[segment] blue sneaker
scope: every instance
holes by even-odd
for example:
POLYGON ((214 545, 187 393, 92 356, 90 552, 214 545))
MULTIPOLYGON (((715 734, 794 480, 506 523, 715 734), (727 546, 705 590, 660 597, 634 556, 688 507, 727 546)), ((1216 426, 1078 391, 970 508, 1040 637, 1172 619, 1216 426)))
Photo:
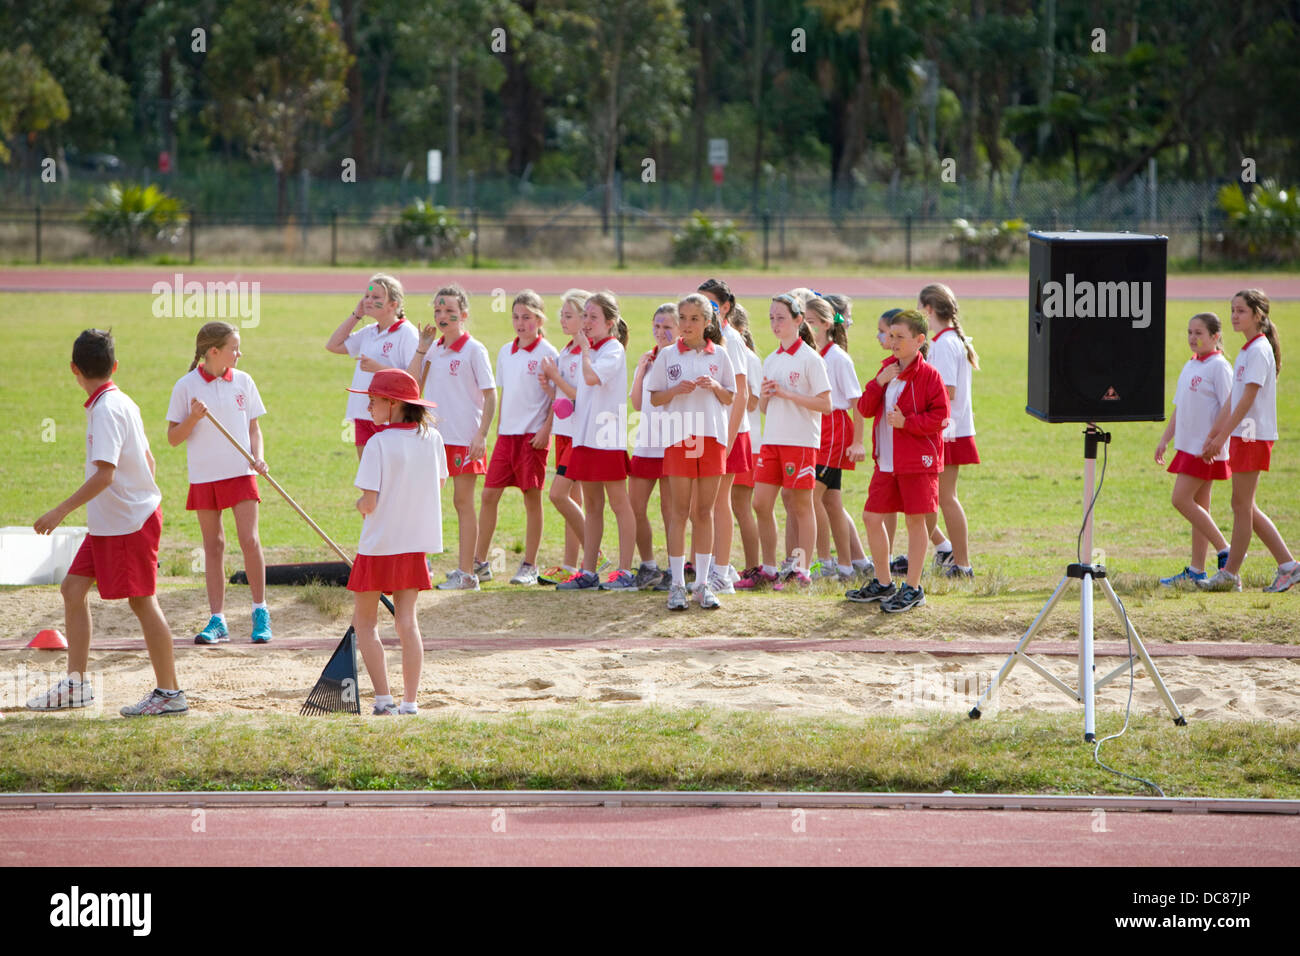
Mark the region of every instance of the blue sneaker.
POLYGON ((600 580, 596 573, 585 571, 580 571, 568 580, 557 585, 556 590, 575 590, 599 588, 600 580))
POLYGON ((229 641, 229 635, 227 627, 222 618, 213 615, 203 629, 194 638, 195 644, 210 645, 229 641))
POLYGON ((272 637, 269 610, 265 608, 255 608, 252 613, 253 627, 251 637, 252 643, 268 643, 272 637))
POLYGON ((1161 578, 1159 583, 1166 587, 1194 587, 1198 581, 1208 580, 1206 572, 1196 572, 1185 566, 1182 572, 1171 577, 1161 578))
POLYGON ((1217 553, 1217 569, 1223 569, 1226 565, 1229 559, 1230 553, 1230 549, 1225 549, 1217 553))

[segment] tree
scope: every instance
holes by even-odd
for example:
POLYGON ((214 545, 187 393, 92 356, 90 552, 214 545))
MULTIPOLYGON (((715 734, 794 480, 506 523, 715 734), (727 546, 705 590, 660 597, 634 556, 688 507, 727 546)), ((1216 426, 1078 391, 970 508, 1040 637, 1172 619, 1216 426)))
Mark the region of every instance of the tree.
POLYGON ((344 78, 350 60, 326 0, 232 0, 213 29, 205 70, 216 102, 205 113, 205 120, 213 131, 241 142, 255 161, 266 162, 275 170, 277 181, 277 217, 282 221, 287 213, 286 177, 298 169, 311 125, 326 125, 346 98, 344 78))
POLYGON ((27 137, 69 119, 69 105, 61 87, 27 44, 18 47, 16 51, 0 50, 0 163, 8 164, 12 154, 4 142, 12 136, 27 137))

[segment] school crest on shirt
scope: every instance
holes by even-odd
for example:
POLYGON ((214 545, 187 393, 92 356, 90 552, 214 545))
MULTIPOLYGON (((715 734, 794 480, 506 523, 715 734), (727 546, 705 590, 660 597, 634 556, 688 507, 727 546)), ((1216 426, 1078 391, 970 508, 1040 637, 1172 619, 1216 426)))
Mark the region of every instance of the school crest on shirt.
POLYGON ((383 343, 382 354, 386 357, 391 353, 393 345, 392 341, 383 343))
POLYGON ((1245 368, 1244 370, 1244 366, 1236 368, 1236 379, 1239 380, 1243 379, 1245 368))
POLYGON ((710 364, 708 367, 711 376, 716 376, 719 371, 719 366, 716 364, 710 364))
POLYGON ((800 373, 797 371, 793 371, 789 373, 789 383, 791 387, 796 387, 800 377, 800 373))
POLYGON ((680 379, 682 372, 682 366, 678 364, 676 365, 669 365, 667 369, 667 374, 670 382, 676 382, 680 379))
POLYGON ((244 410, 246 406, 246 398, 245 394, 241 392, 236 394, 235 399, 235 403, 240 410, 244 410))
POLYGON ((1190 390, 1194 392, 1197 391, 1199 386, 1203 380, 1201 376, 1194 376, 1190 383, 1190 390))
POLYGON ((461 362, 459 359, 452 359, 449 365, 449 371, 451 375, 457 375, 461 362))
POLYGON ((537 360, 530 360, 527 366, 527 370, 529 375, 533 375, 537 373, 538 364, 539 364, 537 360))

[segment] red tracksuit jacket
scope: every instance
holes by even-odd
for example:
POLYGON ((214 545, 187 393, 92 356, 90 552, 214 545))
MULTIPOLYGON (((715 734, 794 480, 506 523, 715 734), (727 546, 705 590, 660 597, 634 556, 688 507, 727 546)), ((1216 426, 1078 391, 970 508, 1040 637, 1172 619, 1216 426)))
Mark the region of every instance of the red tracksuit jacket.
MULTIPOLYGON (((940 373, 919 353, 909 367, 900 373, 897 379, 906 383, 898 398, 897 407, 904 416, 904 426, 893 430, 893 448, 894 472, 899 474, 936 473, 943 471, 944 453, 942 434, 945 423, 950 416, 950 402, 940 373)), ((879 385, 874 375, 858 400, 857 409, 866 419, 883 418, 887 411, 884 405, 886 388, 879 385)), ((899 360, 891 355, 882 362, 881 369, 899 360)), ((877 458, 874 426, 872 460, 877 458)))

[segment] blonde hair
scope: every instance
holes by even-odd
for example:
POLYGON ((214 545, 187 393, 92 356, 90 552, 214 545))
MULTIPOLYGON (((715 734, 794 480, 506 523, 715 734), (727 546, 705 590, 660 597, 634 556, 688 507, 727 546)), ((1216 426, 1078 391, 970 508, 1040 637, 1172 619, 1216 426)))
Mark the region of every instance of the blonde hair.
POLYGON ((516 296, 512 305, 512 311, 514 305, 523 305, 539 319, 539 325, 544 327, 546 320, 545 303, 540 295, 531 289, 525 289, 516 296))
POLYGON ((965 335, 961 327, 957 300, 955 295, 949 287, 941 283, 934 283, 924 287, 917 298, 920 303, 933 309, 937 318, 944 324, 950 326, 956 333, 964 346, 969 364, 976 370, 980 368, 977 354, 970 339, 965 335))
POLYGON ((572 288, 563 293, 561 300, 561 309, 565 305, 571 305, 575 308, 577 312, 581 313, 587 300, 591 297, 592 293, 582 289, 572 288))
POLYGON ((434 293, 433 302, 436 303, 437 298, 444 297, 455 298, 459 304, 461 313, 468 313, 469 309, 469 303, 468 294, 462 286, 456 283, 454 283, 441 287, 434 293))
POLYGON ((592 294, 587 300, 586 304, 595 303, 607 320, 615 324, 615 333, 621 345, 626 346, 628 339, 628 327, 626 322, 620 314, 617 299, 611 291, 603 290, 592 294))
POLYGON ((210 348, 222 348, 231 334, 239 332, 235 326, 223 321, 213 321, 202 325, 196 336, 195 353, 190 368, 191 372, 203 361, 210 348))
POLYGON ((381 286, 385 291, 388 299, 397 303, 396 318, 405 318, 404 305, 404 290, 400 281, 395 277, 382 273, 377 273, 370 278, 369 284, 381 286))

